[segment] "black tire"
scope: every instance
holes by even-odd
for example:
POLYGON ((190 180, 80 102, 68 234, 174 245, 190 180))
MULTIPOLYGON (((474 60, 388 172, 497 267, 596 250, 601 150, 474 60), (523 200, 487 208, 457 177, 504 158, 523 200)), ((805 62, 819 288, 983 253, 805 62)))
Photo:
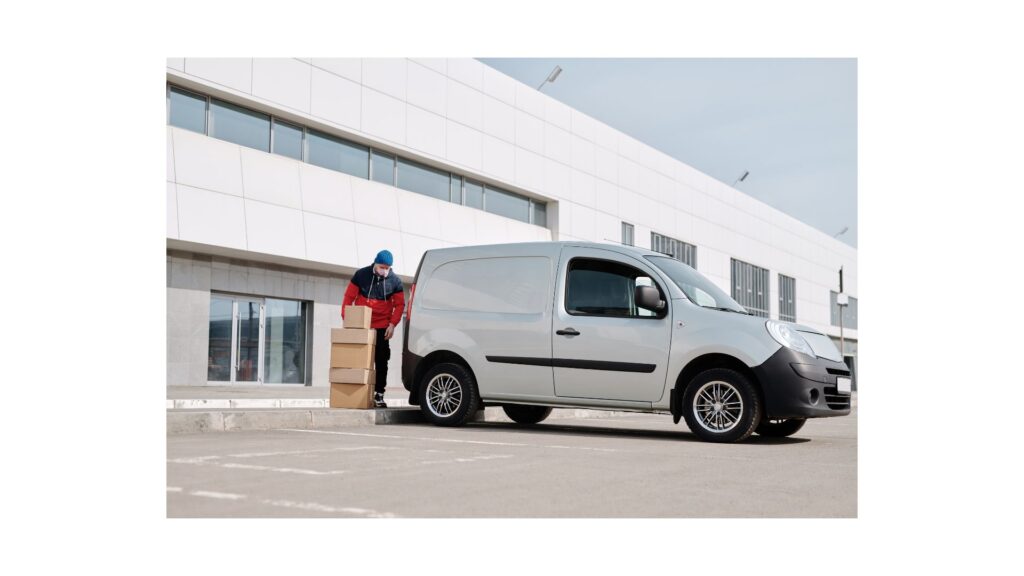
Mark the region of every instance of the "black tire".
POLYGON ((442 426, 462 426, 476 413, 480 405, 479 396, 475 380, 471 372, 463 365, 452 363, 441 363, 428 370, 420 382, 419 391, 420 409, 429 422, 442 426))
POLYGON ((749 437, 761 421, 763 408, 757 391, 744 375, 734 370, 725 368, 714 368, 702 372, 695 377, 686 388, 683 399, 683 415, 690 430, 703 441, 723 443, 742 441, 749 437))
POLYGON ((803 427, 806 422, 806 418, 792 418, 781 420, 772 420, 766 419, 761 422, 756 429, 756 434, 767 437, 787 437, 793 435, 803 427))
POLYGON ((503 409, 505 413, 510 419, 519 424, 528 425, 536 424, 546 419, 551 414, 552 408, 550 407, 525 405, 503 405, 503 409))

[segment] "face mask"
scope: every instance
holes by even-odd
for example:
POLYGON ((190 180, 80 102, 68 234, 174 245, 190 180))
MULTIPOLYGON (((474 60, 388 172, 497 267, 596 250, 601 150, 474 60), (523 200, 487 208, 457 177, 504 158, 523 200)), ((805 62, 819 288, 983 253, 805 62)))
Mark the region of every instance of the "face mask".
POLYGON ((390 269, 381 269, 377 268, 376 270, 375 268, 375 273, 379 276, 385 278, 389 275, 390 269))

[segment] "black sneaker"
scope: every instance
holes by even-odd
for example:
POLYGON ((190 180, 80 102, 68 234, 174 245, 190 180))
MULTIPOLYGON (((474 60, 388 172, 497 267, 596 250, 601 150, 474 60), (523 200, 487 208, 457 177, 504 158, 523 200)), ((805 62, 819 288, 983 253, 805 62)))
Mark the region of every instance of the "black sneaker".
POLYGON ((374 394, 374 408, 386 408, 387 406, 384 401, 383 394, 378 392, 374 394))

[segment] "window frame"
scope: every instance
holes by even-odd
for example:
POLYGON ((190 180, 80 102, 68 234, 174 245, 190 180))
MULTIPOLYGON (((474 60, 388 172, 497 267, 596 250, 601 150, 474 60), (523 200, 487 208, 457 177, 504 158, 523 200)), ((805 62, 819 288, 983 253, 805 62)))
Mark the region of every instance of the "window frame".
POLYGON ((368 173, 368 180, 398 188, 398 165, 399 155, 375 148, 370 147, 368 173), (383 158, 389 157, 391 161, 391 179, 390 183, 380 181, 375 179, 374 160, 376 156, 383 158))
POLYGON ((532 220, 532 200, 530 197, 507 190, 497 186, 483 184, 484 191, 483 198, 484 211, 488 212, 492 214, 513 220, 530 224, 532 220), (494 192, 496 197, 502 195, 510 198, 515 201, 521 200, 526 202, 526 220, 496 212, 488 209, 488 192, 494 192))
MULTIPOLYGON (((610 318, 630 320, 634 319, 645 320, 661 320, 668 316, 670 305, 670 299, 666 297, 666 292, 662 287, 656 274, 647 272, 635 265, 619 261, 589 256, 575 256, 570 258, 565 267, 562 306, 563 311, 570 316, 581 317, 610 318), (575 264, 580 261, 595 262, 629 268, 639 273, 634 279, 634 285, 636 277, 643 276, 649 278, 656 289, 658 289, 661 300, 665 302, 665 308, 659 312, 647 310, 655 314, 651 316, 635 316, 631 315, 623 316, 582 312, 573 312, 568 307, 570 279, 575 264)), ((637 309, 648 310, 637 306, 637 309)), ((632 304, 636 305, 635 299, 632 304)))
MULTIPOLYGON (((430 165, 397 155, 391 155, 394 157, 395 169, 395 176, 394 187, 411 193, 441 201, 451 202, 451 183, 452 173, 450 172, 430 165), (447 180, 445 199, 440 196, 403 186, 402 178, 403 174, 402 165, 425 174, 427 178, 434 176, 438 177, 438 183, 442 177, 447 180)), ((408 171, 404 173, 408 176, 412 172, 408 171)), ((412 180, 415 182, 416 178, 412 176, 412 180)), ((408 180, 405 184, 409 184, 408 180)))
POLYGON ((274 115, 263 112, 219 98, 208 97, 207 104, 207 136, 218 140, 251 149, 267 153, 272 153, 272 138, 274 115), (216 103, 223 109, 232 111, 243 116, 265 116, 267 123, 267 132, 266 149, 259 148, 212 134, 212 130, 214 127, 213 104, 216 103))
POLYGON ((698 270, 697 263, 697 246, 679 239, 656 232, 651 230, 651 250, 663 255, 668 256, 681 262, 689 266, 695 270, 698 270), (692 254, 692 262, 686 259, 687 254, 692 254))
POLYGON ((202 134, 209 137, 210 113, 210 104, 211 96, 193 91, 180 86, 168 83, 166 95, 167 100, 166 119, 167 125, 176 128, 192 132, 199 133, 183 127, 175 125, 171 123, 171 93, 175 91, 191 95, 197 97, 202 97, 205 103, 204 110, 204 124, 202 134))
POLYGON ((270 153, 287 158, 293 159, 306 164, 305 158, 306 148, 305 144, 306 138, 306 129, 304 126, 283 120, 275 116, 271 115, 271 130, 270 153), (275 150, 277 127, 279 124, 293 129, 297 129, 300 133, 299 152, 299 159, 280 153, 275 150))
MULTIPOLYGON (((498 186, 493 186, 470 175, 456 173, 401 154, 384 150, 317 128, 280 117, 273 113, 248 105, 237 103, 232 100, 207 94, 167 81, 165 90, 167 126, 190 131, 194 130, 171 124, 171 92, 177 92, 204 100, 203 131, 197 133, 239 146, 272 154, 353 177, 373 181, 373 159, 375 152, 393 157, 393 173, 391 186, 405 190, 398 186, 399 164, 404 162, 425 167, 433 171, 447 172, 452 180, 460 179, 461 198, 456 203, 449 184, 448 202, 491 213, 500 217, 549 229, 548 208, 551 202, 537 200, 530 196, 498 186), (266 117, 269 123, 269 133, 265 149, 211 135, 213 107, 215 101, 227 108, 253 116, 266 117), (338 166, 330 166, 311 162, 311 142, 314 137, 340 145, 342 150, 351 149, 361 152, 365 149, 367 154, 365 173, 354 174, 343 169, 344 155, 339 156, 338 166), (488 189, 526 202, 526 219, 514 217, 488 210, 488 189), (275 129, 278 123, 301 131, 299 158, 275 152, 275 129), (470 185, 480 188, 480 207, 468 204, 468 190, 470 185), (541 215, 544 223, 538 222, 541 215)), ((439 197, 414 191, 406 190, 442 201, 439 197)))
POLYGON ((730 258, 731 275, 730 280, 730 297, 755 317, 770 318, 770 305, 771 301, 770 282, 770 270, 736 258, 730 258), (758 291, 763 293, 763 307, 754 307, 758 291), (749 297, 744 297, 745 293, 749 294, 749 297))
POLYGON ((797 323, 796 304, 796 281, 795 277, 788 276, 784 274, 779 273, 779 292, 778 296, 779 300, 779 320, 782 321, 797 323), (791 314, 784 314, 784 299, 787 295, 791 297, 792 301, 791 314))
POLYGON ((635 226, 632 224, 621 220, 621 226, 622 244, 628 246, 635 246, 635 226), (625 239, 627 228, 629 232, 629 243, 627 243, 625 239))

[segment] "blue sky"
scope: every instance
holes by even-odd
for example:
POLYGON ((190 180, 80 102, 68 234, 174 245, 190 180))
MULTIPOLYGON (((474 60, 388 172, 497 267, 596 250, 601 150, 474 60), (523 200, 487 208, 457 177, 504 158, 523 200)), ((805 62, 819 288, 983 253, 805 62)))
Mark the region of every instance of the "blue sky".
POLYGON ((855 59, 682 59, 479 58, 482 62, 530 86, 540 85, 557 63, 564 70, 554 83, 545 84, 543 92, 726 183, 733 184, 746 170, 751 173, 736 188, 832 236, 848 226, 849 230, 837 238, 857 247, 857 65, 855 59))

